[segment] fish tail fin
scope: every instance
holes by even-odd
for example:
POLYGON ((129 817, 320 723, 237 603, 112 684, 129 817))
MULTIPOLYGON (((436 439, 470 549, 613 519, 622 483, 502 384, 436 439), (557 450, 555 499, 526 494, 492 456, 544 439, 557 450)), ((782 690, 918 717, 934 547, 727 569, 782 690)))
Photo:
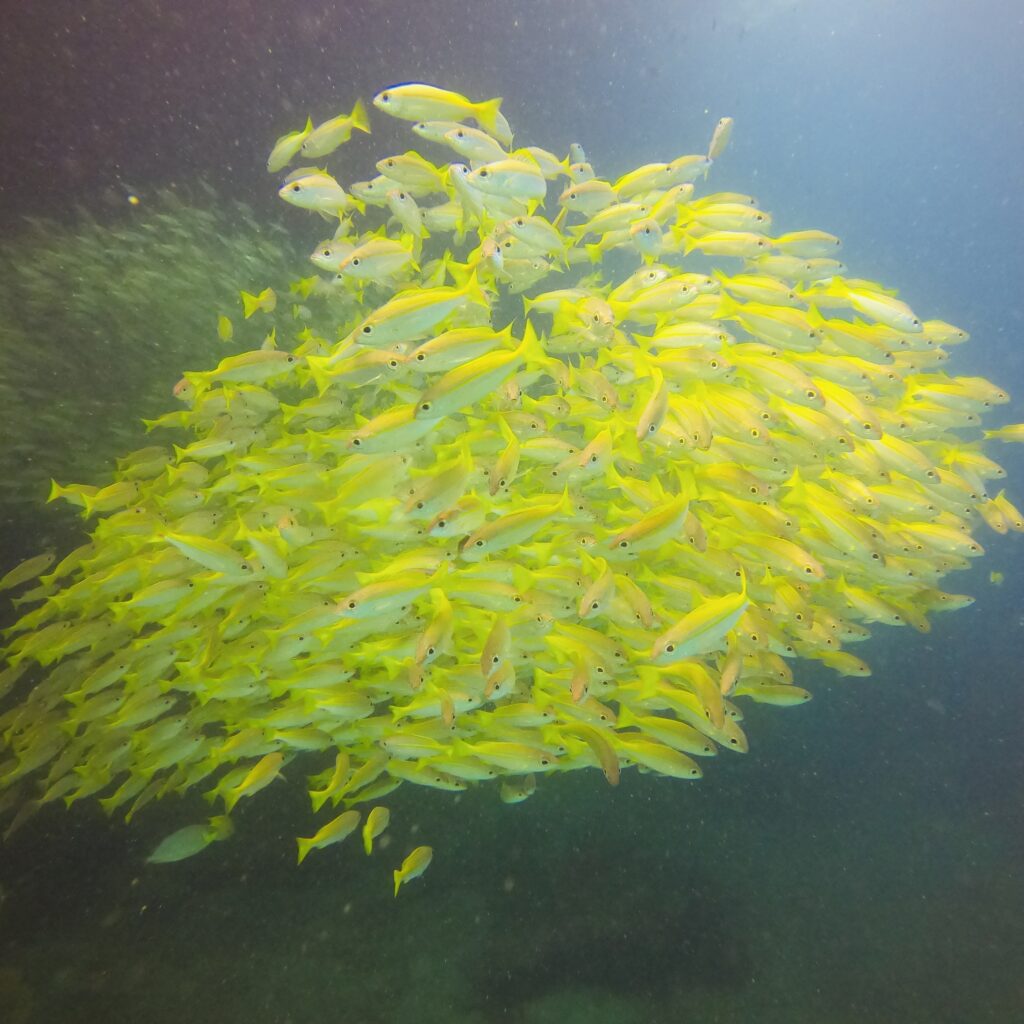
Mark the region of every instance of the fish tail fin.
POLYGON ((308 839, 298 838, 297 843, 298 851, 297 864, 301 865, 301 864, 308 855, 312 847, 311 840, 308 839))
POLYGON ((349 116, 353 127, 367 134, 371 133, 367 110, 362 99, 358 98, 355 103, 349 116))
POLYGON ((78 689, 80 690, 71 691, 64 694, 64 698, 77 707, 83 703, 88 695, 83 689, 78 689))
POLYGON ((394 895, 396 898, 403 879, 401 871, 396 869, 393 873, 394 883, 394 895))
POLYGON ((506 134, 499 129, 498 120, 502 98, 494 98, 476 104, 474 116, 484 130, 495 137, 506 134))
POLYGON ((89 495, 82 495, 82 518, 89 518, 95 514, 94 503, 89 495))
POLYGON ((526 363, 545 369, 551 365, 552 360, 547 353, 542 339, 538 337, 531 321, 527 320, 525 326, 521 343, 519 347, 526 363))
POLYGON ((209 823, 210 842, 224 840, 231 836, 234 832, 234 825, 230 818, 226 815, 218 815, 210 818, 209 823))
POLYGON ((807 319, 813 327, 818 328, 826 325, 827 321, 815 304, 809 304, 806 314, 807 319))
POLYGON ((475 304, 489 308, 490 306, 490 300, 480 284, 477 277, 476 269, 474 268, 470 273, 464 288, 467 300, 475 304))
POLYGON ((116 794, 109 797, 99 799, 98 802, 103 810, 107 817, 111 817, 118 803, 118 798, 116 794))
POLYGON ((470 263, 461 263, 447 256, 443 259, 446 271, 450 276, 455 286, 459 288, 466 288, 469 284, 470 279, 473 268, 470 263))
POLYGON ((261 298, 241 290, 240 295, 243 305, 244 318, 248 319, 260 308, 261 298))
POLYGON ((726 319, 734 317, 741 307, 740 303, 726 293, 720 294, 718 309, 715 316, 720 319, 726 319))
POLYGON ((328 368, 331 357, 308 356, 306 361, 307 365, 307 371, 317 387, 318 393, 321 397, 331 386, 333 382, 328 368))
POLYGON ((623 703, 620 707, 617 717, 617 726, 624 726, 635 725, 637 722, 637 716, 623 703))
POLYGON ((372 852, 373 838, 368 826, 363 829, 363 843, 365 852, 367 856, 370 856, 372 852))

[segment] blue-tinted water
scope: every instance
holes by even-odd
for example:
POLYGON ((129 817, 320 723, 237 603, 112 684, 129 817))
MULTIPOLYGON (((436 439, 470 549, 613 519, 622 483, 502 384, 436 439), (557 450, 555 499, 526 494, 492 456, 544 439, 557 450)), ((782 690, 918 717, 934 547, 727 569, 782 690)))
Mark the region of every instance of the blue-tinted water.
MULTIPOLYGON (((936 619, 930 635, 880 628, 870 644, 873 678, 836 681, 821 669, 804 672, 815 701, 797 710, 749 707, 750 755, 720 758, 699 786, 630 773, 614 791, 594 771, 544 779, 534 799, 510 808, 485 790, 456 797, 408 786, 391 798, 396 851, 428 833, 438 853, 425 878, 393 901, 386 872, 353 849, 330 851, 295 870, 292 839, 309 825, 302 784, 277 787, 242 810, 236 838, 178 866, 146 866, 142 859, 165 834, 196 819, 195 806, 164 800, 129 829, 108 822, 91 801, 37 815, 0 850, 0 1021, 250 1021, 443 1022, 880 1021, 1007 1024, 1024 1018, 1020 653, 1023 633, 1020 539, 979 531, 989 555, 951 588, 977 595, 972 608, 936 619)), ((263 166, 271 142, 312 114, 317 121, 394 81, 424 79, 477 96, 499 95, 520 139, 561 152, 575 140, 608 178, 645 162, 700 148, 718 116, 737 119, 732 144, 714 170, 714 187, 752 192, 785 228, 822 227, 844 238, 844 259, 857 273, 895 285, 913 306, 967 327, 973 340, 953 353, 952 372, 981 374, 1022 395, 1021 310, 1023 17, 1007 3, 658 3, 286 4, 149 2, 122 13, 98 2, 44 15, 27 7, 5 13, 0 109, 6 124, 0 205, 5 234, 29 215, 70 220, 77 205, 112 225, 146 214, 162 186, 189 191, 200 178, 294 236, 300 253, 317 241, 318 227, 279 203, 263 166)), ((48 539, 73 547, 72 521, 33 522, 44 495, 16 484, 5 508, 4 569, 48 539)), ((369 175, 371 160, 408 136, 376 117, 373 138, 351 144, 352 178, 369 175)), ((39 316, 40 364, 74 374, 76 345, 39 316)), ((1020 500, 1024 458, 1008 445, 997 453, 1020 500)))

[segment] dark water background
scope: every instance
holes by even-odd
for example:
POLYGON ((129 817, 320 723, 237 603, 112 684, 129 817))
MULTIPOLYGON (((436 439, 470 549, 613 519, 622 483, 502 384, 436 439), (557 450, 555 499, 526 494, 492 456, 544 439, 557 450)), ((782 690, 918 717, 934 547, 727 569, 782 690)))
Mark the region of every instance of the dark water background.
MULTIPOLYGON (((0 1021, 79 1022, 474 1022, 752 1022, 1010 1024, 1024 1020, 1021 640, 1024 635, 1021 539, 982 533, 989 557, 949 587, 978 595, 974 607, 937 620, 930 636, 881 629, 869 646, 874 678, 836 682, 804 673, 816 700, 796 710, 749 707, 750 755, 721 755, 697 787, 629 774, 614 792, 595 773, 545 780, 532 801, 506 808, 491 794, 397 794, 391 850, 368 861, 354 846, 327 851, 295 870, 292 839, 309 824, 302 785, 279 786, 240 811, 238 836, 191 862, 151 869, 141 859, 163 835, 200 817, 194 804, 152 808, 131 831, 107 824, 93 804, 37 817, 0 852, 0 1021), (438 851, 428 874, 393 902, 386 867, 413 843, 411 826, 438 851), (987 583, 993 568, 1006 574, 1001 588, 987 583)), ((839 233, 852 271, 896 285, 917 311, 961 323, 974 339, 955 353, 952 372, 979 373, 1024 396, 1022 355, 1024 14, 1011 2, 825 3, 277 3, 4 4, 0 36, 0 231, 15 232, 23 214, 70 217, 76 204, 113 219, 129 217, 125 187, 146 200, 160 186, 187 188, 201 177, 312 243, 318 229, 296 210, 281 209, 263 165, 270 143, 311 115, 318 121, 398 80, 425 79, 477 96, 501 95, 520 142, 560 150, 579 140, 601 175, 701 148, 718 116, 736 118, 733 143, 713 172, 712 186, 755 193, 782 230, 816 226, 839 233)), ((346 150, 344 177, 370 177, 374 157, 408 142, 400 128, 374 120, 375 135, 346 150)), ((1024 459, 1007 445, 1011 497, 1024 500, 1024 459)), ((15 561, 19 536, 3 540, 15 561)))

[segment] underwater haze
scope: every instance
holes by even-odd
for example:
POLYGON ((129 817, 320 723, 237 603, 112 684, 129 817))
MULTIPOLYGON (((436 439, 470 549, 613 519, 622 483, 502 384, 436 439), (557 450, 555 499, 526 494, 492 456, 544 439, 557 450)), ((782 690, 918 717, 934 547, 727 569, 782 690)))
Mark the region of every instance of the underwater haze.
MULTIPOLYGON (((3 1024, 1013 1024, 1024 1019, 1024 459, 1019 444, 984 441, 974 407, 989 431, 1024 419, 1024 14, 1009 2, 146 0, 133 4, 7 5, 0 37, 0 1021, 3 1024), (638 417, 658 434, 684 374, 711 374, 707 352, 685 365, 648 336, 680 325, 619 290, 638 267, 696 270, 685 304, 726 292, 715 321, 738 368, 727 382, 710 376, 690 395, 703 394, 723 450, 749 454, 728 422, 769 406, 777 418, 818 352, 799 347, 785 309, 877 311, 872 336, 910 339, 897 370, 964 416, 908 432, 890 455, 906 487, 880 507, 868 471, 837 476, 845 428, 812 445, 800 432, 831 429, 791 408, 792 428, 773 421, 787 471, 731 466, 705 476, 707 443, 687 444, 684 470, 635 432, 638 417), (359 211, 351 184, 375 175, 375 162, 412 149, 439 167, 463 159, 408 130, 432 115, 391 116, 373 98, 398 83, 431 83, 457 94, 443 119, 475 124, 497 145, 499 97, 515 146, 543 147, 562 161, 574 142, 621 202, 684 189, 662 225, 646 206, 639 223, 662 240, 646 250, 637 230, 576 235, 591 214, 556 202, 571 177, 522 167, 472 215, 446 169, 453 223, 420 233, 407 206, 359 211), (759 265, 732 252, 758 242, 711 236, 752 196, 781 233, 816 228, 842 239, 835 279, 799 277, 792 302, 742 298, 711 271, 737 276, 759 265), (963 515, 983 558, 946 507, 910 532, 929 545, 926 583, 902 591, 891 582, 908 563, 875 556, 954 471, 990 475, 963 515), (40 591, 40 605, 1 581, 43 550, 58 560, 93 540, 133 581, 124 592, 73 575, 40 591), (354 679, 331 693, 295 680, 320 668, 291 623, 341 615, 343 636, 376 627, 329 663, 354 679), (401 377, 426 339, 448 328, 494 329, 483 352, 433 375, 401 377), (324 157, 299 157, 271 174, 266 161, 277 139, 353 111, 348 140, 324 157), (690 153, 703 157, 722 117, 733 120, 707 175, 633 191, 633 169, 690 153), (308 260, 318 248, 384 242, 400 268, 344 280, 308 260), (403 434, 366 456, 380 472, 353 476, 352 441, 381 445, 377 402, 411 403, 433 434, 403 434), (349 192, 321 217, 278 190, 296 168, 324 165, 349 192), (526 411, 579 440, 600 464, 528 462, 541 451, 526 411), (497 253, 514 217, 540 234, 544 280, 497 253), (447 692, 430 666, 494 655, 476 692, 447 692), (445 526, 383 496, 411 482, 437 515, 470 510, 449 549, 445 526), (685 698, 657 706, 651 667, 695 669, 685 698), (500 606, 504 577, 471 574, 492 564, 529 595, 541 627, 500 606), (108 640, 64 638, 103 620, 136 659, 124 685, 108 640), (620 561, 608 539, 635 543, 671 523, 670 545, 620 561), (682 727, 680 748, 646 739, 653 707, 682 727), (257 359, 305 361, 303 376, 246 376, 257 359), (576 286, 587 288, 524 317, 520 296, 576 286), (583 582, 566 616, 553 566, 572 566, 583 582), (350 714, 329 736, 323 719, 285 716, 316 704, 350 714), (238 493, 277 495, 273 516, 254 518, 238 493), (445 554, 396 566, 426 532, 445 554), (128 453, 164 444, 153 455, 164 491, 128 453), (585 334, 580 310, 609 311, 607 333, 585 334), (182 416, 186 431, 147 431, 141 420, 182 416), (300 435, 310 450, 279 464, 270 457, 300 435), (246 632, 267 593, 277 619, 246 632), (157 744, 175 721, 195 745, 157 744), (222 417, 204 422, 194 410, 226 396, 222 417), (810 584, 779 567, 806 557, 810 584), (552 357, 560 326, 579 346, 552 357), (736 486, 757 486, 761 502, 736 502, 736 486), (393 295, 415 294, 418 309, 395 311, 393 295), (570 484, 535 483, 554 464, 570 484), (139 529, 110 525, 138 506, 139 529), (368 620, 343 605, 383 603, 368 620)), ((892 380, 857 391, 888 425, 892 380)))

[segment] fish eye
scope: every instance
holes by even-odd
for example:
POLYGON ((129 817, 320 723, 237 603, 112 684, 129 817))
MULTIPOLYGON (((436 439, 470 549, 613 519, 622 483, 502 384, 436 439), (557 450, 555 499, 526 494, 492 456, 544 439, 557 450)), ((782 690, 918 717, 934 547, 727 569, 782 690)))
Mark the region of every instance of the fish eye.
POLYGON ((351 265, 355 267, 355 266, 359 266, 361 262, 359 258, 353 258, 351 261, 351 265))
POLYGON ((577 193, 573 192, 569 194, 569 199, 572 200, 576 200, 577 198, 577 193))
POLYGON ((417 353, 416 357, 417 361, 421 361, 419 362, 425 361, 426 357, 425 354, 421 353, 417 353))
POLYGON ((361 446, 362 442, 360 438, 357 437, 352 440, 352 444, 356 447, 357 447, 361 446))
POLYGON ((431 407, 431 402, 423 402, 419 407, 421 411, 429 411, 431 407))
POLYGON ((373 329, 372 325, 366 324, 362 329, 362 333, 365 335, 372 333, 373 329))
POLYGON ((297 193, 301 191, 301 184, 295 183, 291 186, 291 190, 293 193, 297 193))
POLYGON ((487 168, 481 168, 479 172, 479 177, 483 178, 488 176, 489 172, 488 172, 487 168))
POLYGON ((356 603, 354 600, 350 600, 347 604, 347 608, 350 610, 354 609, 356 607, 356 603))
POLYGON ((382 102, 390 102, 390 94, 386 92, 382 93, 380 98, 382 102))
POLYGON ((675 649, 675 644, 668 644, 665 648, 666 653, 673 653, 675 649))
POLYGON ((478 539, 475 543, 475 546, 479 548, 484 546, 484 542, 482 539, 478 539))

